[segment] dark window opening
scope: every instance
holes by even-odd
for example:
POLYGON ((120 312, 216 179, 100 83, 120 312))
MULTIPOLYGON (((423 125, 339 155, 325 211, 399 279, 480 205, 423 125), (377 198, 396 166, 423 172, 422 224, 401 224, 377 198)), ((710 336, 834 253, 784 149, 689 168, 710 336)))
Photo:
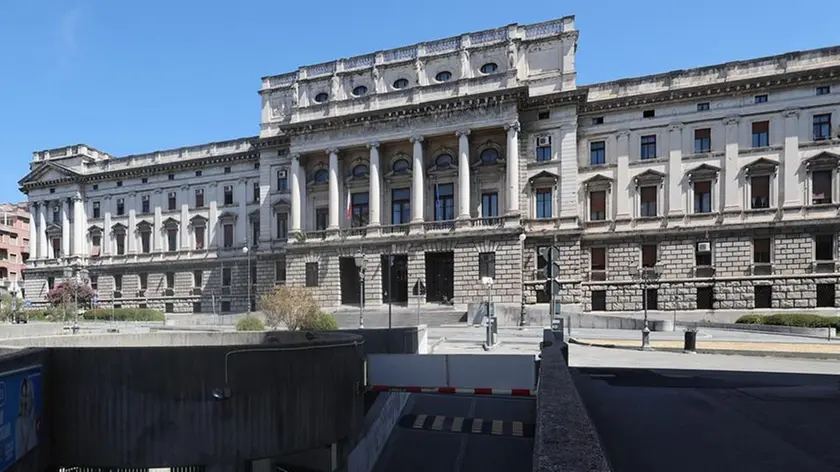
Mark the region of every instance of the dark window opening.
POLYGON ((694 132, 694 153, 707 153, 711 151, 711 129, 707 128, 703 129, 696 129, 694 132))
POLYGON ((651 268, 655 266, 657 262, 658 258, 658 249, 656 244, 647 244, 642 246, 642 266, 646 268, 651 268))
POLYGON ((410 211, 410 202, 411 192, 410 188, 406 188, 402 189, 392 189, 392 225, 409 224, 411 218, 410 211))
POLYGON ((495 253, 479 253, 479 277, 481 278, 486 277, 495 278, 495 253))
POLYGON ((697 287, 696 292, 696 309, 710 310, 714 309, 714 291, 713 287, 697 287))
POLYGON ((754 305, 756 309, 772 308, 772 285, 755 285, 754 288, 754 305))
POLYGON ((450 183, 436 185, 434 216, 435 221, 448 221, 454 219, 454 185, 450 183))
POLYGON ((593 290, 591 293, 591 311, 606 311, 606 290, 593 290))
POLYGON ((655 117, 655 110, 644 110, 643 113, 643 118, 651 118, 655 117))
POLYGON ((640 217, 657 217, 657 186, 645 186, 640 188, 640 217))
POLYGON ((769 121, 762 121, 758 122, 752 122, 752 147, 756 148, 769 146, 769 121))
POLYGON ((816 115, 813 118, 813 140, 825 140, 831 138, 831 113, 816 115))
POLYGON ((770 176, 765 175, 763 176, 754 176, 750 178, 751 202, 751 209, 764 209, 770 207, 770 176))
POLYGON ((351 227, 363 227, 368 224, 369 216, 369 195, 366 191, 362 193, 357 193, 351 194, 351 227))
POLYGON ((307 262, 305 268, 306 273, 305 277, 306 279, 305 283, 306 287, 317 287, 319 283, 319 277, 318 262, 307 262))
POLYGON ((658 288, 646 288, 644 291, 645 302, 646 304, 645 308, 648 310, 658 310, 658 288))
POLYGON ((817 298, 816 303, 817 307, 835 308, 836 304, 836 285, 832 283, 826 284, 817 284, 817 298))
POLYGON ((548 218, 552 218, 552 190, 549 188, 540 188, 536 190, 536 218, 540 218, 544 219, 548 218))
POLYGON ((829 204, 833 202, 832 193, 832 176, 833 172, 830 170, 816 170, 812 172, 812 204, 816 205, 821 204, 829 204))
POLYGON ((711 213, 711 181, 697 181, 693 183, 694 201, 694 213, 711 213))
POLYGON ((761 264, 767 264, 771 262, 771 244, 770 239, 766 238, 759 239, 754 239, 753 244, 754 263, 761 264))
POLYGON ((820 261, 833 261, 835 258, 835 250, 834 245, 835 235, 830 234, 815 235, 815 260, 820 261))
POLYGON ((642 160, 653 159, 657 158, 656 143, 656 135, 641 136, 641 147, 640 151, 642 160))
POLYGON ((590 143, 590 165, 596 165, 605 164, 606 159, 605 152, 605 141, 598 141, 590 143))

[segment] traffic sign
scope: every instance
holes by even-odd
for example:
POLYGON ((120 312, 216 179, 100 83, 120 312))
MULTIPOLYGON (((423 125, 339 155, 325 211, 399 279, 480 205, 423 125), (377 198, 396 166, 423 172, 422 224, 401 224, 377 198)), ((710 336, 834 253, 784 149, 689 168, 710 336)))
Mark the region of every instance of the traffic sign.
POLYGON ((24 301, 24 307, 27 308, 31 308, 32 304, 32 302, 28 299, 24 301))

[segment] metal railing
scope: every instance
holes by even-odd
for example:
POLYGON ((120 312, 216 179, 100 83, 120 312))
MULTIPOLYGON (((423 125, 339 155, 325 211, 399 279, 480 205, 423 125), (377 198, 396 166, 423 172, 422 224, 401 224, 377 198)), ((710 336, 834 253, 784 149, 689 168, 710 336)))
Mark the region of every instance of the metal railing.
POLYGON ((396 224, 394 225, 386 225, 381 227, 382 234, 408 234, 410 230, 410 224, 396 224))
POLYGON ((471 220, 471 226, 476 227, 501 227, 503 223, 503 219, 500 217, 482 217, 480 218, 476 218, 471 220))
POLYGON ((455 226, 455 220, 446 220, 444 221, 432 221, 423 223, 423 227, 424 231, 429 232, 435 231, 437 232, 454 230, 455 226))

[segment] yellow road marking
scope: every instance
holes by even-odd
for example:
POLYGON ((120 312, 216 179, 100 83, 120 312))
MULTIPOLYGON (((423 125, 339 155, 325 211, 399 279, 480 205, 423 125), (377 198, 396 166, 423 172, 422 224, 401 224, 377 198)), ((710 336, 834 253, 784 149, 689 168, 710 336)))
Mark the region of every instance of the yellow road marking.
POLYGON ((481 433, 482 431, 483 420, 480 418, 476 418, 473 420, 472 427, 472 432, 475 433, 481 433))
POLYGON ((413 424, 413 428, 418 429, 422 428, 427 416, 426 414, 418 414, 413 424))
POLYGON ((492 434, 497 435, 501 435, 503 431, 503 422, 500 420, 493 420, 492 427, 492 434))
POLYGON ((523 436, 523 423, 520 421, 513 421, 512 424, 512 435, 515 436, 519 436, 519 437, 523 436))
POLYGON ((455 417, 453 420, 451 430, 453 432, 461 432, 463 425, 464 418, 462 417, 455 417))
POLYGON ((434 430, 441 430, 445 419, 445 416, 435 416, 435 418, 432 424, 431 429, 434 430))

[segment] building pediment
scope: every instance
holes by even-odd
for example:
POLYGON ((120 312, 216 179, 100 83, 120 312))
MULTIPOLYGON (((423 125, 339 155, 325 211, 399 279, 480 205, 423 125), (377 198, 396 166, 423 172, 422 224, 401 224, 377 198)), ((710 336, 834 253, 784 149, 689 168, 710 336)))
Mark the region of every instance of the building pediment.
POLYGON ((704 163, 693 168, 688 171, 687 174, 688 177, 693 180, 699 180, 709 178, 714 178, 720 173, 720 168, 709 164, 704 163))
POLYGON ((748 174, 765 173, 771 173, 775 171, 779 164, 777 161, 762 157, 751 162, 743 166, 744 171, 748 174))
POLYGON ((93 225, 88 228, 88 233, 92 234, 96 233, 100 233, 100 235, 103 231, 103 228, 99 226, 95 225, 93 225))
POLYGON ((62 230, 61 225, 58 224, 53 222, 51 222, 47 224, 45 231, 48 234, 55 234, 53 233, 61 234, 62 230))
POLYGON ((168 228, 177 227, 180 225, 179 221, 171 217, 168 218, 162 222, 163 227, 168 228))
POLYGON ((807 169, 822 169, 836 167, 840 164, 840 155, 825 151, 806 159, 803 162, 807 169))
POLYGON ((226 212, 221 213, 218 218, 221 221, 234 221, 237 219, 238 215, 237 213, 229 211, 224 211, 226 212))
POLYGON ((558 175, 548 171, 542 171, 534 175, 529 178, 529 183, 534 184, 535 182, 546 181, 556 182, 560 179, 558 175))
POLYGON ((612 178, 602 174, 596 174, 582 182, 587 185, 602 184, 609 184, 613 182, 612 178))
POLYGON ((124 224, 120 223, 115 223, 117 224, 112 225, 112 232, 116 233, 119 232, 125 232, 127 228, 124 224))
POLYGON ((194 227, 205 226, 208 220, 208 219, 201 215, 196 215, 189 219, 191 225, 194 227))
POLYGON ((665 179, 665 174, 661 172, 652 169, 648 169, 634 177, 634 182, 638 185, 645 184, 660 183, 665 179))
POLYGON ((140 220, 136 225, 138 229, 148 229, 153 227, 153 223, 147 220, 140 220))
POLYGON ((19 181, 19 185, 24 189, 33 186, 52 183, 58 183, 76 180, 80 174, 60 164, 53 162, 43 162, 36 165, 24 178, 19 181))
POLYGON ((272 205, 275 210, 284 210, 289 207, 290 207, 291 203, 291 197, 288 195, 281 195, 276 198, 272 205))

